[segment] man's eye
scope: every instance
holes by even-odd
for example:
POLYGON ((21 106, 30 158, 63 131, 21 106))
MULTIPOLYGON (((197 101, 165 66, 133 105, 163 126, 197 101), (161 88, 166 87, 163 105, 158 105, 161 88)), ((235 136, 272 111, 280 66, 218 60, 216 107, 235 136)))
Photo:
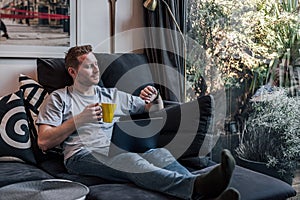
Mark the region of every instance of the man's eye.
POLYGON ((93 67, 94 66, 98 66, 98 63, 95 63, 91 64, 86 64, 84 67, 88 69, 93 67))
POLYGON ((87 69, 92 67, 92 64, 88 64, 84 65, 85 69, 86 67, 87 69))

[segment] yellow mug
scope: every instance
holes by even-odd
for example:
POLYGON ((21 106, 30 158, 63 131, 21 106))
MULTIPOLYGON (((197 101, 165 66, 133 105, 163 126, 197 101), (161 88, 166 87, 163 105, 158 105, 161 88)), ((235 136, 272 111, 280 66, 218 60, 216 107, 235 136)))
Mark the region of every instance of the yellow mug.
POLYGON ((116 104, 114 103, 100 103, 100 105, 102 109, 103 122, 111 123, 113 119, 115 110, 116 108, 116 104))

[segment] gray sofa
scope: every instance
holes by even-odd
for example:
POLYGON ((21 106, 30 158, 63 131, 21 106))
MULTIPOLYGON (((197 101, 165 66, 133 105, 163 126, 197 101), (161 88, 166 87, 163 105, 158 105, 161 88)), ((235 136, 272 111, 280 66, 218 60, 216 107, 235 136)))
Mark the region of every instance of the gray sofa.
MULTIPOLYGON (((64 59, 56 59, 37 59, 38 82, 25 75, 20 76, 20 91, 8 95, 2 98, 0 104, 1 109, 0 116, 2 122, 5 117, 14 106, 23 107, 24 111, 15 121, 22 119, 27 120, 27 126, 22 127, 25 133, 21 136, 14 133, 14 130, 9 130, 10 124, 6 125, 5 133, 10 137, 22 144, 26 143, 27 147, 18 148, 4 143, 8 140, 0 139, 0 188, 7 185, 26 181, 50 179, 54 178, 65 179, 82 183, 89 187, 90 191, 86 199, 101 200, 139 199, 148 200, 153 199, 157 200, 176 199, 176 198, 160 193, 139 188, 131 183, 121 183, 108 181, 97 177, 81 176, 68 173, 63 164, 63 158, 61 154, 60 148, 55 148, 45 154, 38 149, 36 142, 36 129, 34 121, 40 105, 47 94, 56 89, 73 83, 64 68, 64 59), (22 161, 11 159, 15 157, 24 160, 22 161), (28 140, 32 141, 28 146, 28 140), (16 96, 20 98, 11 98, 16 96), (13 106, 11 102, 15 102, 13 106)), ((194 173, 199 174, 209 171, 216 164, 211 160, 209 155, 198 155, 199 149, 203 142, 206 134, 210 133, 210 127, 213 115, 213 97, 209 96, 203 96, 192 102, 181 104, 174 102, 165 102, 166 106, 165 110, 154 114, 157 116, 162 116, 166 118, 166 123, 161 131, 160 146, 164 146, 170 142, 177 133, 182 111, 193 112, 195 107, 199 108, 200 116, 196 119, 198 123, 197 133, 190 145, 178 159, 181 163, 194 173)), ((259 173, 237 166, 234 172, 230 186, 236 188, 241 194, 242 200, 285 199, 296 195, 295 190, 289 185, 282 181, 263 174, 259 173)), ((144 54, 96 54, 101 66, 106 66, 102 71, 101 83, 107 87, 114 87, 120 77, 134 67, 143 64, 147 64, 147 60, 144 54)), ((133 79, 138 82, 140 78, 144 84, 146 79, 146 84, 154 84, 152 80, 150 71, 142 70, 140 75, 133 79)), ((133 118, 144 118, 150 116, 145 114, 137 116, 130 116, 133 118)), ((183 134, 190 134, 188 131, 183 134)), ((15 115, 10 118, 16 118, 15 115)))

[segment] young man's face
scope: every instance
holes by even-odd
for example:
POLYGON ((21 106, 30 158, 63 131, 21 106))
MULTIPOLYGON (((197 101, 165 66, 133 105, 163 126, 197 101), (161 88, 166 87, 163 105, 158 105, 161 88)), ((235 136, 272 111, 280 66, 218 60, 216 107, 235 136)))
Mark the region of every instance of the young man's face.
POLYGON ((76 71, 77 71, 77 77, 76 75, 75 81, 83 85, 88 86, 94 85, 98 84, 99 80, 99 70, 97 60, 93 53, 89 53, 78 57, 78 59, 80 62, 81 63, 76 71))

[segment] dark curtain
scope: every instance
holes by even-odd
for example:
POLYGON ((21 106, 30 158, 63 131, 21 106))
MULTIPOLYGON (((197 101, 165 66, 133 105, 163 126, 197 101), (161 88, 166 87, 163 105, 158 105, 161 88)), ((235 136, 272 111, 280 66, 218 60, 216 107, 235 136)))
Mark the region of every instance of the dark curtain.
POLYGON ((144 18, 147 29, 145 39, 146 50, 145 51, 152 69, 154 79, 164 100, 184 102, 185 90, 184 84, 185 64, 184 57, 185 59, 185 46, 184 42, 185 24, 185 18, 186 0, 163 0, 159 0, 155 11, 150 11, 144 8, 144 18), (181 30, 182 34, 179 32, 166 4, 168 5, 176 20, 181 30))

